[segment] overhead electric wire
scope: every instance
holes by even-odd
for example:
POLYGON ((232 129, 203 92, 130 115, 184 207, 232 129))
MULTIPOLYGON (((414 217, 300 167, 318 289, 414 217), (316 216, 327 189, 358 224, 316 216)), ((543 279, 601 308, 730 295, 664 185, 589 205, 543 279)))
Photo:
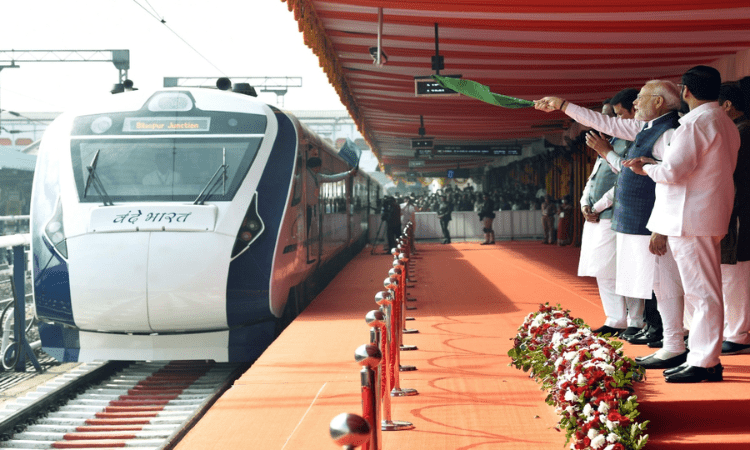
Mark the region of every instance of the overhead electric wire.
MULTIPOLYGON (((223 75, 226 76, 225 72, 219 68, 205 56, 194 47, 182 37, 175 31, 168 26, 165 19, 159 17, 154 8, 149 4, 149 5, 154 12, 150 11, 136 0, 133 0, 133 2, 144 10, 148 14, 152 17, 157 20, 163 25, 178 38, 197 54, 223 75)), ((147 5, 148 1, 146 0, 147 5)))

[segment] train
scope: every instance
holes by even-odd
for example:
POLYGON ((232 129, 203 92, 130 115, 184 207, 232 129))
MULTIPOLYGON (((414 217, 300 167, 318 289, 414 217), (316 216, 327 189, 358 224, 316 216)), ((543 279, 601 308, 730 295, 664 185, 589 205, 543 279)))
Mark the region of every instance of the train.
POLYGON ((175 87, 149 91, 138 90, 110 95, 77 110, 63 113, 48 127, 40 144, 31 197, 31 256, 34 309, 44 352, 61 362, 105 360, 213 360, 219 362, 253 362, 304 307, 340 266, 367 243, 369 217, 377 215, 383 188, 368 174, 356 170, 336 182, 318 174, 341 174, 351 169, 344 158, 330 145, 292 115, 252 96, 224 89, 175 87))

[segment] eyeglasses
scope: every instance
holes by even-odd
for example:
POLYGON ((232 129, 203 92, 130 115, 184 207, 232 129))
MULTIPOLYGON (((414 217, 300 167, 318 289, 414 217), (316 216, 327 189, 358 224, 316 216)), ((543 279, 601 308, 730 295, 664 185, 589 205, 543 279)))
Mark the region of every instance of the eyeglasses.
POLYGON ((654 94, 646 94, 642 95, 638 95, 636 98, 636 100, 640 101, 644 100, 644 97, 652 97, 656 96, 660 97, 662 95, 654 94))

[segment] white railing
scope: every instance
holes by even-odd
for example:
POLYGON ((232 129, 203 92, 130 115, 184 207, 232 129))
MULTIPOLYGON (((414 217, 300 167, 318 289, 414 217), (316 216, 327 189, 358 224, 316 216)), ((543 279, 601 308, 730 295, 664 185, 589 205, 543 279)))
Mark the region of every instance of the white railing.
MULTIPOLYGON (((495 212, 496 217, 493 222, 493 227, 496 239, 523 239, 542 238, 544 234, 540 210, 519 210, 517 211, 501 211, 495 212)), ((452 239, 483 239, 483 225, 476 212, 451 212, 452 219, 449 224, 449 230, 452 239)), ((415 216, 415 236, 416 240, 425 239, 442 239, 442 233, 439 221, 435 212, 417 212, 415 216)), ((378 229, 380 216, 371 216, 370 227, 370 241, 372 242, 378 229)))
POLYGON ((15 215, 13 216, 0 216, 0 236, 10 234, 16 234, 26 232, 29 230, 29 223, 30 215, 15 215))

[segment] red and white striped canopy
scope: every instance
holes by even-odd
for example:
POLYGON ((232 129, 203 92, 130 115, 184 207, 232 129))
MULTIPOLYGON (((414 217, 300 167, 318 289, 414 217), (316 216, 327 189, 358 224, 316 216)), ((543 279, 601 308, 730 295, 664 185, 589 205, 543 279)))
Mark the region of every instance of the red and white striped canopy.
MULTIPOLYGON (((415 97, 414 77, 432 75, 431 57, 436 54, 435 24, 438 24, 438 47, 446 65, 440 75, 457 75, 488 85, 493 92, 531 100, 550 95, 563 97, 574 103, 594 107, 626 86, 639 88, 648 79, 669 79, 676 82, 687 69, 698 64, 715 65, 722 60, 745 61, 739 74, 750 75, 750 0, 741 0, 433 0, 286 0, 305 36, 306 43, 313 49, 345 104, 382 163, 396 173, 405 172, 408 160, 415 158, 410 139, 417 137, 422 115, 427 136, 435 136, 435 143, 468 143, 536 140, 560 132, 569 122, 562 113, 545 114, 532 108, 504 109, 466 97, 415 97), (382 8, 382 49, 388 61, 380 67, 374 64, 369 49, 377 46, 379 9, 382 8)), ((483 166, 490 160, 474 158, 454 160, 437 159, 427 163, 430 168, 483 166)))

